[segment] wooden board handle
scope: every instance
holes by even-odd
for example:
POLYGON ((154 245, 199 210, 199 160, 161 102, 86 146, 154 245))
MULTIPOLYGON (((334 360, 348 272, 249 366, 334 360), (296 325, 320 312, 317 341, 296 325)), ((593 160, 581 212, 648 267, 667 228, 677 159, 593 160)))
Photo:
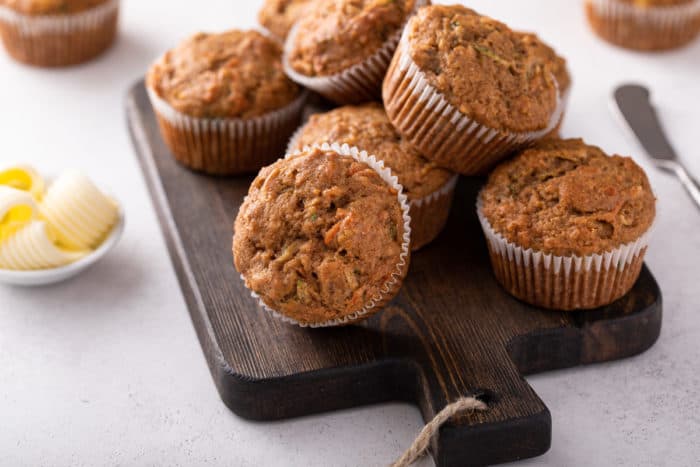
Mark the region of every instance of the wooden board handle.
POLYGON ((384 338, 384 350, 388 358, 410 359, 404 367, 404 371, 412 371, 413 375, 401 379, 414 382, 415 387, 404 394, 413 394, 413 400, 420 408, 426 423, 448 405, 461 397, 474 396, 489 406, 488 411, 468 413, 454 418, 440 430, 439 436, 433 442, 432 449, 438 466, 463 466, 466 458, 470 464, 479 465, 512 459, 512 455, 503 450, 504 436, 530 456, 540 455, 549 449, 551 436, 551 418, 548 409, 521 375, 505 347, 494 353, 494 346, 484 342, 483 352, 478 351, 479 346, 452 346, 453 338, 441 335, 447 331, 434 328, 430 323, 421 316, 411 304, 411 299, 403 295, 393 305, 384 311, 379 319, 384 338), (468 354, 464 354, 467 347, 472 351, 468 354))

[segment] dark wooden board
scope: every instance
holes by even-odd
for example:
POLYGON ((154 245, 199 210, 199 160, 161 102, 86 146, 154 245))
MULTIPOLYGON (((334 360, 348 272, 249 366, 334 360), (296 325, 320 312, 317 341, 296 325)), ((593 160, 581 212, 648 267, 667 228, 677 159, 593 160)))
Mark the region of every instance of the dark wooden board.
POLYGON ((551 438, 551 414, 522 376, 528 374, 627 357, 646 351, 658 339, 662 317, 661 292, 646 266, 632 293, 615 303, 596 311, 569 313, 550 312, 530 307, 508 296, 497 284, 489 266, 485 243, 472 207, 481 180, 461 180, 449 225, 436 242, 413 256, 410 272, 400 295, 383 311, 363 324, 344 328, 312 330, 291 326, 263 312, 249 295, 233 265, 231 252, 232 224, 252 177, 213 178, 189 172, 175 163, 162 142, 142 83, 135 85, 127 99, 127 117, 137 153, 157 209, 172 260, 215 383, 225 404, 239 416, 257 420, 274 420, 393 400, 417 403, 426 421, 459 396, 476 394, 490 406, 488 411, 458 418, 442 428, 432 450, 439 467, 492 464, 541 455, 549 449, 551 438))

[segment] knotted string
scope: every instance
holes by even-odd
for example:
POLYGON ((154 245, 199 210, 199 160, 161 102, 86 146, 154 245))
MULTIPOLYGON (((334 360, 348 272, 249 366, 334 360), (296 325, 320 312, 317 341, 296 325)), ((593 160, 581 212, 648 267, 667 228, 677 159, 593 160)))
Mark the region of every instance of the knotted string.
POLYGON ((427 451, 432 438, 446 422, 456 415, 468 412, 488 410, 488 406, 483 402, 473 397, 462 397, 453 403, 449 404, 441 411, 427 424, 423 428, 410 447, 391 467, 407 467, 413 464, 424 455, 427 451))

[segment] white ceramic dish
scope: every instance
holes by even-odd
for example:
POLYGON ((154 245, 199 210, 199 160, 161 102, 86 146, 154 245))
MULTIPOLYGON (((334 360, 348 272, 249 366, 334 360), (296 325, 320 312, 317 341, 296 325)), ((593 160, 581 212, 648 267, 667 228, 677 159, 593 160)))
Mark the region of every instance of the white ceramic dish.
POLYGON ((122 235, 125 224, 125 218, 123 208, 119 204, 119 214, 117 222, 108 236, 98 248, 91 253, 76 262, 61 267, 49 269, 26 271, 18 271, 14 270, 0 269, 0 283, 18 286, 40 286, 58 283, 67 280, 80 274, 100 260, 110 251, 116 246, 122 235))

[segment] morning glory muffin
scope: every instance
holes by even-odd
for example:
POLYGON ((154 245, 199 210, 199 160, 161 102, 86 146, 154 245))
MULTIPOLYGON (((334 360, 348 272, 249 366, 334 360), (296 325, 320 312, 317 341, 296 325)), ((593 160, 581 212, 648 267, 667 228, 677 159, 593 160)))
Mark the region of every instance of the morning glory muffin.
POLYGON ((306 149, 264 168, 253 182, 235 221, 233 245, 234 262, 247 287, 259 297, 264 308, 295 324, 317 327, 348 324, 365 318, 378 311, 398 293, 408 268, 410 235, 409 207, 394 176, 365 153, 346 147, 324 145, 306 149))
POLYGON ((310 14, 299 20, 287 38, 284 57, 285 70, 292 79, 304 86, 339 104, 354 104, 378 99, 381 91, 381 84, 405 23, 417 7, 430 2, 425 0, 318 0, 310 14))
POLYGON ((537 141, 552 131, 560 120, 560 101, 557 82, 547 60, 527 46, 521 33, 513 31, 505 25, 460 5, 435 5, 422 8, 409 20, 383 85, 383 99, 391 122, 403 136, 426 156, 441 166, 465 175, 478 175, 484 173, 506 155, 519 148, 537 141))
POLYGON ((596 34, 612 44, 631 49, 645 51, 659 51, 677 48, 685 45, 694 40, 700 31, 700 0, 586 0, 585 5, 589 23, 596 34))
POLYGON ((306 146, 328 142, 358 147, 381 160, 396 175, 408 198, 411 209, 411 249, 416 251, 434 240, 443 229, 449 215, 457 179, 455 175, 448 170, 440 168, 424 157, 414 148, 403 140, 390 123, 383 108, 377 103, 371 103, 360 106, 348 106, 339 108, 326 113, 313 115, 307 124, 298 131, 290 145, 290 150, 299 150, 306 146))
POLYGON ((45 67, 55 67, 73 65, 85 62, 101 54, 114 42, 117 30, 119 0, 0 0, 0 33, 4 45, 9 54, 15 59, 26 64, 45 67))
POLYGON ((510 294, 536 306, 561 310, 592 309, 611 303, 627 293, 638 279, 649 240, 649 235, 655 216, 655 198, 645 173, 631 158, 607 155, 598 147, 587 145, 581 139, 561 140, 551 139, 521 152, 495 169, 478 198, 478 214, 485 233, 496 278, 510 294))
POLYGON ((310 8, 315 0, 265 0, 264 4, 259 12, 258 17, 259 23, 272 34, 283 41, 287 36, 292 26, 303 16, 310 12, 310 8))
POLYGON ((568 68, 566 59, 561 56, 551 47, 534 34, 530 33, 521 33, 522 40, 531 53, 538 54, 548 67, 554 76, 557 82, 562 110, 559 123, 557 125, 548 136, 557 137, 561 128, 563 122, 564 114, 567 108, 572 84, 572 79, 568 68))
POLYGON ((285 76, 281 63, 281 46, 274 40, 256 31, 232 30, 217 34, 198 33, 186 40, 174 49, 165 53, 150 69, 146 78, 146 85, 165 141, 176 159, 187 167, 210 174, 227 175, 254 172, 277 159, 283 153, 287 140, 299 123, 304 97, 302 89, 285 76))

